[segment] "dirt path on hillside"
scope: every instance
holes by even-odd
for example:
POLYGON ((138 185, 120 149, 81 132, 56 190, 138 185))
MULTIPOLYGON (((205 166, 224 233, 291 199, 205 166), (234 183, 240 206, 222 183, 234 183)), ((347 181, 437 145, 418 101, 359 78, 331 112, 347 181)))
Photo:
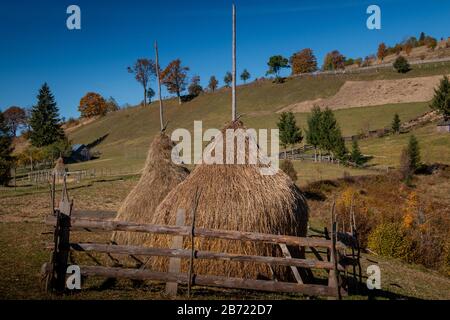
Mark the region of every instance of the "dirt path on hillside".
POLYGON ((346 81, 337 93, 333 96, 329 98, 323 99, 310 100, 292 104, 277 111, 277 113, 286 111, 299 112, 309 112, 314 105, 322 107, 328 107, 333 110, 357 107, 362 107, 389 104, 417 102, 424 102, 432 100, 434 89, 439 83, 443 76, 435 76, 390 80, 356 81, 346 81))

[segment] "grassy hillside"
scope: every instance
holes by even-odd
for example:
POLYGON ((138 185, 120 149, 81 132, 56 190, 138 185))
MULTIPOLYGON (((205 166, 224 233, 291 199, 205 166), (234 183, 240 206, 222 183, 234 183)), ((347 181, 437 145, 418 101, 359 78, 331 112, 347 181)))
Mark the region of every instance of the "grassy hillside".
POLYGON ((415 130, 411 132, 404 134, 388 136, 383 138, 374 138, 366 140, 360 142, 361 151, 365 154, 372 155, 373 159, 369 163, 373 165, 394 166, 398 166, 400 161, 400 155, 402 150, 408 143, 409 138, 413 133, 418 140, 421 152, 421 158, 423 162, 430 163, 438 162, 450 164, 450 134, 446 133, 437 133, 435 124, 431 124, 415 130))
MULTIPOLYGON (((324 76, 288 79, 284 84, 275 84, 268 80, 255 82, 238 88, 238 111, 247 127, 260 128, 275 128, 278 117, 276 111, 292 103, 320 98, 330 97, 336 93, 346 80, 393 79, 438 74, 450 73, 450 63, 426 65, 413 70, 406 75, 397 73, 388 69, 383 69, 377 72, 354 75, 324 76)), ((159 131, 158 104, 153 102, 150 106, 130 108, 113 113, 70 132, 68 137, 75 143, 90 143, 101 137, 107 136, 94 150, 101 151, 101 157, 97 160, 75 165, 76 168, 95 167, 113 168, 142 165, 151 139, 159 131)), ((213 93, 204 94, 179 106, 175 99, 165 101, 165 117, 169 122, 168 133, 177 128, 186 128, 192 132, 194 120, 203 120, 203 128, 220 128, 231 118, 230 111, 231 90, 225 88, 213 93)), ((429 110, 426 103, 409 103, 340 110, 335 112, 344 135, 355 134, 362 130, 373 129, 389 126, 396 112, 404 122, 429 110)), ((307 113, 297 113, 296 118, 301 127, 306 127, 307 113)))

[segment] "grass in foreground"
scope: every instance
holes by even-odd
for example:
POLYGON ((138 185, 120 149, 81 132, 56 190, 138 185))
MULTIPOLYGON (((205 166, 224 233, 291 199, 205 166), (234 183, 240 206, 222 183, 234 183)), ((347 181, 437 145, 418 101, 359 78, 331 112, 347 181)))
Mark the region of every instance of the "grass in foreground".
MULTIPOLYGON (((147 284, 137 288, 129 281, 120 281, 117 285, 107 288, 102 287, 103 279, 90 278, 85 284, 85 289, 80 293, 63 297, 49 296, 41 290, 40 266, 50 260, 50 252, 44 249, 45 243, 52 240, 51 227, 42 225, 41 220, 49 213, 49 201, 47 192, 0 198, 0 298, 7 299, 166 299, 162 294, 164 284, 147 284)), ((374 298, 389 299, 450 299, 450 279, 436 272, 419 266, 409 265, 397 260, 368 254, 363 256, 363 273, 369 264, 379 264, 382 274, 382 291, 375 293, 374 298)), ((75 199, 75 207, 79 209, 100 210, 116 210, 126 195, 136 183, 135 179, 98 182, 70 191, 71 197, 75 199)), ((323 228, 329 216, 329 209, 335 195, 339 194, 350 182, 341 180, 323 184, 320 189, 302 188, 306 191, 311 209, 310 225, 315 228, 323 228), (320 193, 320 197, 312 197, 313 192, 320 193)), ((398 210, 401 204, 398 199, 398 194, 386 187, 383 177, 363 178, 365 193, 374 197, 370 205, 376 210, 398 210)), ((193 299, 304 299, 301 295, 282 295, 251 291, 230 290, 195 288, 193 299)), ((448 204, 448 185, 446 181, 433 176, 423 176, 416 181, 418 193, 439 204, 444 211, 448 204)), ((108 233, 98 234, 73 232, 73 241, 81 240, 85 241, 106 242, 110 239, 108 233)), ((367 293, 360 295, 352 295, 347 299, 368 299, 367 293)), ((76 257, 78 262, 93 264, 86 258, 76 257)), ((182 287, 181 300, 186 297, 182 287)))

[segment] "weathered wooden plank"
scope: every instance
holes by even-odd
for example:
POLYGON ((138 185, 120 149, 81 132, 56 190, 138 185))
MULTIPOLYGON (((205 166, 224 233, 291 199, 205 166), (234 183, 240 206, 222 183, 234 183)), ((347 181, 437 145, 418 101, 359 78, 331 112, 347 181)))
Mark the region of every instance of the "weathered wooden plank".
MULTIPOLYGON (((194 255, 196 259, 214 259, 227 261, 246 262, 260 263, 272 265, 291 266, 306 268, 314 268, 330 270, 334 268, 333 264, 327 261, 319 261, 311 259, 304 259, 262 256, 244 255, 205 251, 195 251, 194 255)), ((71 249, 78 251, 93 251, 101 253, 119 254, 128 255, 156 256, 180 258, 184 258, 189 259, 191 255, 191 249, 177 249, 155 248, 136 246, 113 245, 90 243, 71 243, 71 249)), ((339 269, 344 271, 344 267, 339 264, 339 269)))
MULTIPOLYGON (((203 237, 224 239, 246 241, 258 241, 277 244, 283 243, 287 245, 297 246, 318 247, 325 247, 330 248, 332 244, 331 240, 313 238, 266 234, 260 233, 225 230, 217 230, 201 228, 195 228, 195 237, 203 237)), ((187 226, 182 227, 180 226, 154 225, 120 221, 110 221, 87 219, 73 217, 71 220, 71 226, 75 228, 98 229, 109 231, 119 231, 140 232, 175 235, 186 236, 190 236, 191 232, 191 228, 187 226)), ((50 225, 54 225, 55 221, 54 217, 47 217, 45 223, 50 225)), ((336 248, 342 249, 346 246, 340 242, 336 242, 336 248)))
MULTIPOLYGON (((181 269, 181 258, 177 257, 172 257, 169 261, 169 273, 180 273, 181 269)), ((177 296, 178 284, 175 282, 167 282, 165 290, 166 294, 170 296, 177 296)), ((176 219, 176 226, 184 226, 185 222, 185 209, 178 209, 176 219)), ((172 244, 171 249, 182 249, 183 245, 183 236, 177 236, 174 236, 172 244)))
MULTIPOLYGON (((291 269, 298 284, 303 284, 303 281, 299 272, 296 266, 290 266, 291 269)), ((281 244, 279 245, 283 253, 286 258, 291 258, 292 260, 292 257, 287 246, 285 244, 281 244)))
MULTIPOLYGON (((335 290, 323 285, 290 283, 286 282, 262 280, 245 279, 210 275, 195 275, 193 284, 201 286, 209 286, 225 288, 256 290, 274 292, 291 292, 300 293, 313 296, 331 296, 335 294, 335 290)), ((117 268, 94 266, 80 266, 81 274, 85 276, 97 276, 115 278, 124 278, 138 280, 150 280, 166 282, 175 282, 179 284, 187 284, 189 280, 188 274, 175 274, 171 273, 157 272, 146 270, 117 268)))
POLYGON ((68 210, 68 214, 64 214, 63 212, 57 211, 57 218, 58 222, 56 228, 55 227, 54 249, 52 257, 52 268, 53 272, 50 278, 50 283, 51 289, 53 289, 60 293, 61 293, 65 290, 65 286, 66 272, 68 264, 68 260, 70 249, 70 216, 71 204, 65 204, 65 208, 68 210))

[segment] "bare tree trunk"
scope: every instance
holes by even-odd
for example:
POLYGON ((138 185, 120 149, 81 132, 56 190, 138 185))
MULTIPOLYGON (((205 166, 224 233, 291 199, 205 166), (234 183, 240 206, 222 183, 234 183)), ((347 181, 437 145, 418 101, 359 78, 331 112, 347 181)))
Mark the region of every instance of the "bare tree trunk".
POLYGON ((159 69, 159 59, 157 42, 155 40, 155 54, 156 70, 157 78, 158 90, 160 114, 160 130, 163 131, 164 129, 163 109, 163 104, 161 94, 161 83, 159 69))
POLYGON ((232 6, 232 121, 236 121, 236 9, 234 3, 232 6))
POLYGON ((178 90, 177 95, 179 103, 180 106, 182 104, 181 95, 179 91, 178 90))
POLYGON ((147 103, 147 89, 145 85, 144 87, 144 107, 146 107, 147 103))

